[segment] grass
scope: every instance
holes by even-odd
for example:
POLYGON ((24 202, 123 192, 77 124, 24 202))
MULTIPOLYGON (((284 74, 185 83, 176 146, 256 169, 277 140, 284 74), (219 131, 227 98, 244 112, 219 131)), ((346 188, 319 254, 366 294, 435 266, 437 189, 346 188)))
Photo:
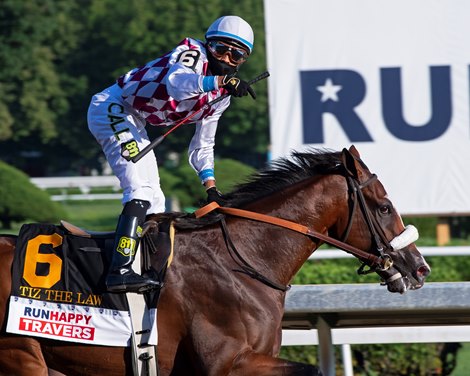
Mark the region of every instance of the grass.
POLYGON ((72 201, 64 202, 63 205, 68 217, 63 219, 78 226, 87 228, 87 229, 95 231, 110 231, 115 229, 118 217, 122 210, 122 206, 119 200, 103 200, 99 201, 72 201))
MULTIPOLYGON (((67 213, 65 217, 60 219, 65 220, 77 226, 85 228, 94 231, 111 231, 115 229, 120 212, 121 214, 122 206, 120 200, 108 200, 90 201, 67 201, 61 203, 67 213)), ((14 234, 18 234, 20 228, 22 224, 32 222, 28 220, 26 220, 20 223, 14 223, 12 229, 0 229, 0 233, 14 234)))
POLYGON ((457 357, 457 365, 453 372, 452 371, 451 376, 468 376, 470 373, 470 343, 462 343, 462 347, 459 351, 457 357))

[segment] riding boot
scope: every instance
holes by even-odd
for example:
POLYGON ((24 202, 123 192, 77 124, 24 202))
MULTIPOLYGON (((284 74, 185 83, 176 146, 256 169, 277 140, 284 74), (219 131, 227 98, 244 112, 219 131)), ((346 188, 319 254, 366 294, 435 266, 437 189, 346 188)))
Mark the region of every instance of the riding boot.
POLYGON ((141 293, 159 286, 159 283, 149 278, 145 278, 133 271, 132 266, 140 240, 140 235, 141 229, 139 225, 137 217, 125 215, 120 215, 116 230, 111 262, 105 282, 108 291, 113 292, 132 292, 141 293))

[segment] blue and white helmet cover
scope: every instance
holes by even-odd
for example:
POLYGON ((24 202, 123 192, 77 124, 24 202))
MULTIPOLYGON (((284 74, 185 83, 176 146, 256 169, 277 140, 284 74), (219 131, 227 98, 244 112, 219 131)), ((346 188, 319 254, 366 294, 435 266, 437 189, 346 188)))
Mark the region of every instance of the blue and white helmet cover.
POLYGON ((248 49, 250 54, 252 52, 254 41, 254 34, 250 25, 243 19, 237 16, 224 16, 217 19, 208 29, 205 36, 206 39, 219 38, 226 38, 234 40, 240 43, 248 49))

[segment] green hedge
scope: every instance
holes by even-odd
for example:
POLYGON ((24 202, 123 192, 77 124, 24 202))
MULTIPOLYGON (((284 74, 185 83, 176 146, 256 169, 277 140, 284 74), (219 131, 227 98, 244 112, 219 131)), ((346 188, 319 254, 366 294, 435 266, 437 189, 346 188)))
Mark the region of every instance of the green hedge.
POLYGON ((10 229, 13 222, 18 222, 26 220, 26 219, 39 222, 55 222, 66 214, 60 205, 51 201, 50 196, 30 182, 29 177, 19 170, 0 161, 0 221, 3 229, 10 229))

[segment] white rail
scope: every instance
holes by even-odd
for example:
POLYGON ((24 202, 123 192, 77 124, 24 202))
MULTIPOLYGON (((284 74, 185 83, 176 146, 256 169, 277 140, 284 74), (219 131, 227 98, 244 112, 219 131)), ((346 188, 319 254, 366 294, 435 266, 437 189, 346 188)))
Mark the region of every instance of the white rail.
POLYGON ((42 189, 53 188, 83 188, 88 189, 94 187, 112 187, 118 189, 120 188, 119 181, 114 175, 110 175, 108 176, 83 176, 61 177, 47 177, 31 178, 30 181, 37 186, 42 189))
POLYGON ((42 189, 63 188, 64 192, 59 195, 52 195, 51 198, 53 201, 76 200, 116 200, 122 198, 122 194, 118 193, 98 193, 90 194, 91 188, 101 188, 108 187, 116 192, 121 189, 119 181, 113 174, 108 176, 85 176, 63 177, 51 177, 31 178, 30 181, 38 187, 42 189), (76 188, 80 189, 81 194, 68 194, 65 189, 71 189, 76 188))

